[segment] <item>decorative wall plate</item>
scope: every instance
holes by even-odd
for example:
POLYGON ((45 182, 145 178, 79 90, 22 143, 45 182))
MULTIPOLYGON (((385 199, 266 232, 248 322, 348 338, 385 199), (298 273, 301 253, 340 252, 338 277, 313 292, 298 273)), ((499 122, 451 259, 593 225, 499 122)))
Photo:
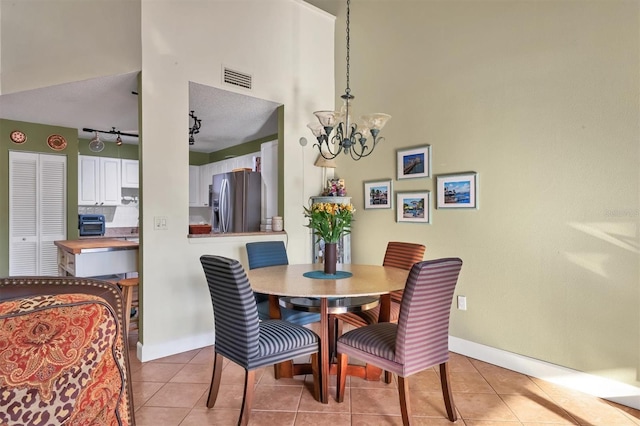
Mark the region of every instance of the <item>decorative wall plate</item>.
POLYGON ((27 137, 25 133, 21 131, 17 130, 15 130, 10 133, 10 137, 11 141, 17 144, 21 144, 26 142, 27 141, 27 137))
POLYGON ((51 149, 55 150, 56 151, 60 151, 64 150, 67 146, 67 142, 64 137, 60 135, 52 134, 47 139, 47 143, 51 149))

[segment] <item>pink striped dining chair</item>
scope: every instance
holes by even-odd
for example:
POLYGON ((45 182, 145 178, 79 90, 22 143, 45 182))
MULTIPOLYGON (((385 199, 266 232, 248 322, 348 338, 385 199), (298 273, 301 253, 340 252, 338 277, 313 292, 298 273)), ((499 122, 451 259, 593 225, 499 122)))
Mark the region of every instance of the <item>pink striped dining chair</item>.
MULTIPOLYGON (((390 241, 388 242, 383 261, 383 266, 390 266, 410 270, 414 264, 423 260, 426 247, 422 244, 403 242, 390 241)), ((359 312, 352 312, 336 315, 336 319, 352 325, 358 327, 377 323, 380 311, 380 305, 370 310, 359 312)), ((391 301, 390 322, 397 322, 399 313, 403 290, 399 290, 391 293, 391 301)), ((342 329, 338 324, 338 333, 342 329)))
POLYGON ((425 261, 414 264, 407 279, 400 307, 398 324, 386 322, 372 324, 349 331, 340 337, 337 342, 338 363, 336 400, 343 403, 349 356, 374 365, 397 375, 400 404, 403 425, 410 425, 411 415, 408 377, 423 370, 439 365, 442 390, 448 419, 453 422, 457 419, 449 378, 448 362, 449 358, 448 334, 451 306, 454 292, 462 265, 462 260, 457 257, 425 261))

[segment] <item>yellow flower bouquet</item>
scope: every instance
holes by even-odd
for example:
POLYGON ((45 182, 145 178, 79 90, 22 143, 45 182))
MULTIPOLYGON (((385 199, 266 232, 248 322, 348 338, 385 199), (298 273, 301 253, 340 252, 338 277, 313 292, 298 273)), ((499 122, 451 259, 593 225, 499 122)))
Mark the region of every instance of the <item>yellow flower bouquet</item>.
POLYGON ((355 210, 352 204, 328 203, 315 203, 310 207, 304 207, 304 213, 305 217, 309 218, 309 222, 306 226, 312 229, 314 234, 325 241, 325 243, 338 243, 342 235, 348 235, 351 231, 351 224, 355 210))

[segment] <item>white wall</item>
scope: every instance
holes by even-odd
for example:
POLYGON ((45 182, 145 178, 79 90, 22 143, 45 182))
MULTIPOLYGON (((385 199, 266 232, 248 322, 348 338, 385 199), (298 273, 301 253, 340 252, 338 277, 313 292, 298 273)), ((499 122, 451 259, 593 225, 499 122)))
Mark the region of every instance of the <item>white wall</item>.
POLYGON ((5 94, 109 75, 115 75, 140 70, 141 50, 140 35, 141 25, 140 16, 141 0, 42 0, 12 1, 2 0, 0 20, 0 43, 2 58, 0 70, 0 93, 5 94))
POLYGON ((299 137, 307 134, 305 126, 312 111, 333 102, 333 17, 299 1, 286 0, 244 1, 142 2, 142 127, 141 150, 142 179, 141 208, 143 247, 142 344, 139 352, 142 359, 146 360, 210 344, 213 340, 213 319, 209 295, 199 259, 201 254, 222 254, 245 261, 244 246, 246 238, 235 237, 187 239, 189 217, 188 198, 188 144, 177 144, 176 140, 185 140, 188 127, 188 81, 248 94, 248 92, 221 84, 222 65, 253 75, 254 88, 249 95, 285 104, 284 135, 284 164, 286 188, 296 196, 285 198, 284 214, 291 262, 310 261, 310 242, 308 229, 302 226, 302 204, 311 193, 302 173, 309 173, 319 180, 320 170, 313 167, 311 155, 301 162, 303 154, 298 143, 299 137), (154 216, 166 216, 169 230, 153 231, 154 216))

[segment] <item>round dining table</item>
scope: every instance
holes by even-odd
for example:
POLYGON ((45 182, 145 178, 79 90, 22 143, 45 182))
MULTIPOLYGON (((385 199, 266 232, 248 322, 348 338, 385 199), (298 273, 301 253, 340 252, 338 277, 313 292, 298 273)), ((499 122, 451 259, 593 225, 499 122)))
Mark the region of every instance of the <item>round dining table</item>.
POLYGON ((252 289, 256 292, 267 294, 270 299, 270 312, 272 318, 279 318, 278 296, 315 298, 319 299, 320 327, 320 396, 322 403, 328 403, 328 380, 330 368, 329 351, 329 329, 330 299, 338 298, 370 296, 380 296, 380 314, 379 321, 388 321, 390 312, 390 292, 404 288, 409 271, 404 269, 379 265, 339 264, 335 275, 327 275, 323 273, 323 264, 297 264, 274 266, 246 270, 252 289))

